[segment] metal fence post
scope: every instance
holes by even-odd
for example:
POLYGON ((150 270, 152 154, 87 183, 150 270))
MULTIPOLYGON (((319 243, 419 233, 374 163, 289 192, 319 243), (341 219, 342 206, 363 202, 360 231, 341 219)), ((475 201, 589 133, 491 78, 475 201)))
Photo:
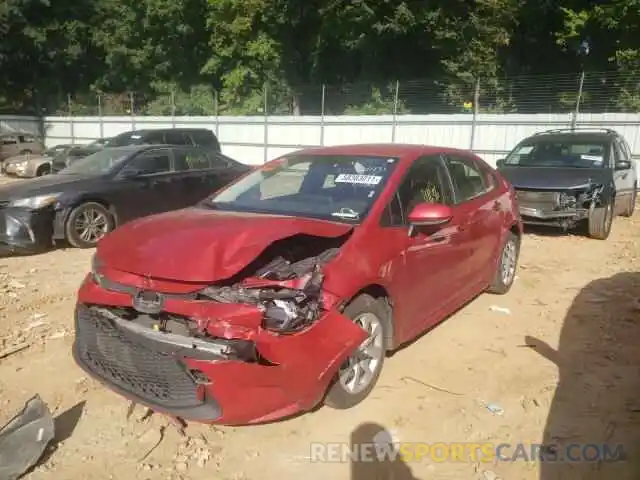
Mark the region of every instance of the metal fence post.
POLYGON ((265 164, 268 160, 268 104, 268 84, 265 82, 263 89, 264 91, 264 103, 263 107, 264 113, 264 162, 265 164))
POLYGON ((393 113, 392 128, 392 138, 390 142, 395 143, 396 139, 397 119, 398 108, 399 96, 399 81, 396 81, 394 97, 393 113))
POLYGON ((68 109, 68 113, 70 129, 71 143, 75 145, 75 126, 73 118, 72 105, 72 98, 71 94, 68 94, 67 97, 68 109))
POLYGON ((174 90, 171 90, 171 107, 172 127, 176 129, 176 118, 175 120, 176 113, 176 109, 175 94, 174 90))
POLYGON ((104 123, 103 119, 102 102, 101 95, 97 94, 98 111, 99 129, 99 134, 100 138, 104 138, 104 123))
POLYGON ((220 125, 219 114, 219 100, 218 91, 214 89, 214 103, 215 125, 215 129, 216 137, 220 138, 219 137, 219 129, 220 125))
POLYGON ((131 118, 131 129, 134 130, 136 129, 135 114, 135 101, 133 92, 130 92, 129 96, 130 102, 130 106, 129 106, 131 118))
POLYGON ((477 123, 477 119, 479 112, 480 86, 480 78, 477 78, 475 84, 473 102, 473 114, 471 128, 470 140, 470 144, 469 148, 472 152, 474 150, 476 133, 477 123))
POLYGON ((321 107, 320 130, 320 145, 323 146, 325 145, 324 140, 325 130, 324 132, 325 110, 326 88, 326 86, 323 82, 322 86, 321 101, 321 107))
POLYGON ((576 102, 575 109, 572 116, 571 127, 572 131, 576 128, 580 107, 580 105, 583 93, 583 89, 585 77, 585 72, 583 68, 580 76, 578 92, 576 102))

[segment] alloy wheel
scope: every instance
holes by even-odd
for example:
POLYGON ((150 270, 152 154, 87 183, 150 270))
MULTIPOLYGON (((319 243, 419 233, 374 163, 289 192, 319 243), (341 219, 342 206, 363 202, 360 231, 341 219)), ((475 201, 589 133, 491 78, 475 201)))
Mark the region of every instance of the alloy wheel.
POLYGON ((510 285, 515 276, 517 260, 517 246, 514 240, 511 239, 507 241, 502 253, 501 264, 501 279, 504 285, 510 285))
POLYGON ((87 208, 80 213, 76 219, 74 225, 74 229, 80 239, 88 243, 95 243, 108 233, 109 225, 109 221, 105 214, 97 209, 87 208))
POLYGON ((344 390, 353 395, 355 395, 365 390, 376 377, 378 371, 382 364, 383 357, 385 353, 384 346, 383 326, 381 321, 377 316, 372 313, 364 313, 355 318, 354 323, 362 328, 370 335, 347 360, 340 369, 339 374, 339 381, 344 390))

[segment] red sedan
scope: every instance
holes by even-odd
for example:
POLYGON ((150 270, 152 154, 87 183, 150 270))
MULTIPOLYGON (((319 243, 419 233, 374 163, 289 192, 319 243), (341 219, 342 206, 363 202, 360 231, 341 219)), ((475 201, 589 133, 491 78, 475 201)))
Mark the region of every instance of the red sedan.
POLYGON ((267 422, 311 409, 321 402, 343 410, 365 400, 376 384, 387 353, 426 331, 482 292, 507 293, 514 279, 523 231, 512 187, 480 158, 466 151, 425 146, 388 144, 342 146, 308 149, 285 155, 254 170, 194 207, 139 219, 116 229, 99 243, 91 269, 78 292, 74 356, 81 368, 129 399, 179 419, 232 425, 267 422))

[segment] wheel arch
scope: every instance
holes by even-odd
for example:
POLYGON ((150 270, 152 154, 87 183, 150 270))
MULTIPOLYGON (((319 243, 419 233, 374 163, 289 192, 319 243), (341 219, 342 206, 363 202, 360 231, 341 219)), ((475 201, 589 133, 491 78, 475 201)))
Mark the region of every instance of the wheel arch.
POLYGON ((109 211, 113 219, 115 229, 119 224, 119 220, 117 211, 114 205, 97 195, 87 195, 83 196, 80 196, 76 199, 55 212, 54 225, 54 232, 53 236, 54 240, 61 240, 65 239, 65 226, 71 212, 76 208, 86 203, 96 203, 101 205, 109 211))
POLYGON ((383 299, 388 309, 389 318, 388 327, 385 337, 385 347, 388 352, 395 347, 395 329, 393 312, 394 304, 393 300, 387 288, 385 288, 381 283, 371 283, 361 288, 340 305, 339 309, 341 312, 354 300, 361 295, 366 294, 377 300, 383 299))

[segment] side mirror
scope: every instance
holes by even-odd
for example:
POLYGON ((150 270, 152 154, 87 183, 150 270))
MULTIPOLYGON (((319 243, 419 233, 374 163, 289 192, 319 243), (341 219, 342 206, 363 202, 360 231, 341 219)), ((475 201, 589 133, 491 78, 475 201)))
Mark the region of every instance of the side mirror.
POLYGON ((626 170, 631 168, 631 162, 629 161, 624 160, 616 162, 615 166, 615 170, 626 170))
POLYGON ((447 205, 431 203, 420 203, 413 208, 408 217, 408 221, 411 226, 419 227, 426 226, 436 226, 445 224, 450 221, 453 216, 452 209, 447 205))
POLYGON ((496 166, 497 168, 501 168, 503 167, 505 163, 505 159, 503 157, 502 159, 498 159, 496 162, 496 166))

